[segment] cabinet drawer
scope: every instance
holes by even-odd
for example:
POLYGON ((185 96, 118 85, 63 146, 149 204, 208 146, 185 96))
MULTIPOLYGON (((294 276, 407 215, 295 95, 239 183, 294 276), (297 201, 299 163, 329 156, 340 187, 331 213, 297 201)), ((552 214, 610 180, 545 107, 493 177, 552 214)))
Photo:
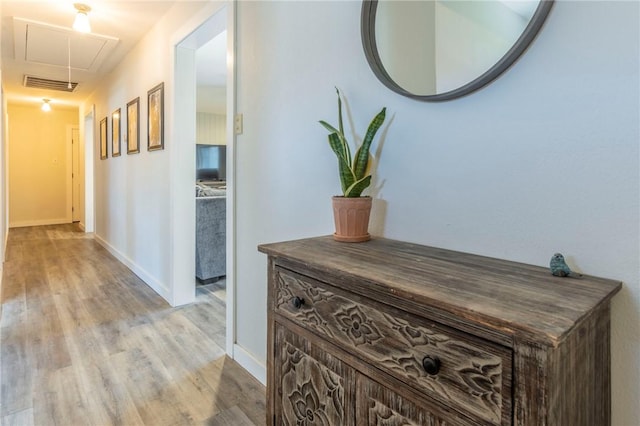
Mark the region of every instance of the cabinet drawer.
POLYGON ((317 334, 406 384, 425 397, 477 419, 484 424, 509 424, 511 419, 511 351, 507 348, 477 339, 467 334, 410 314, 403 313, 392 308, 339 290, 317 281, 280 268, 276 268, 275 311, 317 334), (439 364, 438 368, 427 365, 432 360, 439 364), (430 374, 424 368, 434 367, 430 374))

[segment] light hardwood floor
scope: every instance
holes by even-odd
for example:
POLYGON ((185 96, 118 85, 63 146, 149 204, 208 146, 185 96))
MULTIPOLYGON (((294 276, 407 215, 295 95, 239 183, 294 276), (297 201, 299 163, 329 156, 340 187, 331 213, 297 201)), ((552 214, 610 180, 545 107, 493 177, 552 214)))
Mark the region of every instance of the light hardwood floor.
POLYGON ((215 284, 198 287, 197 302, 183 307, 172 308, 128 269, 74 225, 13 228, 9 231, 7 253, 2 282, 2 316, 0 322, 1 425, 154 425, 263 425, 265 421, 265 388, 224 354, 224 302, 214 296, 215 284))

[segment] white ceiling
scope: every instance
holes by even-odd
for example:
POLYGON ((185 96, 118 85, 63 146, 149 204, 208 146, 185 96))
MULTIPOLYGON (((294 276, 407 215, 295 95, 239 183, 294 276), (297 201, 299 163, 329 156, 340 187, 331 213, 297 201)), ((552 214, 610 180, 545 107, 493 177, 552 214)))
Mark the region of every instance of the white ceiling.
POLYGON ((74 1, 64 0, 35 1, 29 0, 10 1, 1 0, 2 56, 2 75, 5 96, 8 100, 40 102, 42 98, 52 98, 52 103, 76 105, 91 94, 102 77, 112 71, 115 67, 156 22, 173 6, 176 1, 149 1, 89 0, 85 1, 92 9, 89 15, 93 34, 86 37, 70 30, 75 14, 74 1), (50 79, 68 81, 68 43, 67 39, 71 40, 72 81, 79 84, 73 93, 22 87, 24 75, 50 79))

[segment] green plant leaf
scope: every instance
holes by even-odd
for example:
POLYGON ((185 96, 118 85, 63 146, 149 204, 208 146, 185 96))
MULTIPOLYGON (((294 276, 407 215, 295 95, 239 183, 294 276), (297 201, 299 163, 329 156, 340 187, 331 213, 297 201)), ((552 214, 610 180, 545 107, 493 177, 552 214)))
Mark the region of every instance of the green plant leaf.
POLYGON ((340 93, 338 88, 336 86, 336 91, 338 98, 338 110, 339 126, 340 134, 344 136, 343 118, 342 113, 342 105, 340 93))
POLYGON ((351 166, 352 158, 350 148, 345 136, 338 130, 330 124, 323 120, 320 120, 319 123, 324 127, 331 133, 336 133, 339 137, 342 142, 342 154, 350 168, 351 166))
POLYGON ((324 127, 331 133, 340 133, 340 131, 338 130, 330 124, 323 120, 320 120, 319 123, 324 127))
POLYGON ((338 159, 339 174, 343 195, 353 183, 355 179, 349 163, 345 157, 344 152, 345 151, 344 142, 337 133, 332 133, 328 135, 329 144, 336 155, 338 159))
POLYGON ((370 185, 372 176, 368 174, 368 176, 354 182, 348 187, 346 191, 343 191, 345 197, 360 197, 362 192, 370 185))
POLYGON ((362 144, 358 149, 355 156, 353 164, 353 171, 356 179, 359 180, 366 174, 369 158, 369 152, 371 144, 378 130, 384 122, 386 114, 386 106, 375 116, 369 125, 364 139, 362 144))
POLYGON ((344 150, 349 148, 345 148, 344 140, 336 133, 332 133, 328 135, 328 141, 330 146, 336 155, 337 156, 347 163, 348 166, 350 166, 347 161, 347 157, 344 150))

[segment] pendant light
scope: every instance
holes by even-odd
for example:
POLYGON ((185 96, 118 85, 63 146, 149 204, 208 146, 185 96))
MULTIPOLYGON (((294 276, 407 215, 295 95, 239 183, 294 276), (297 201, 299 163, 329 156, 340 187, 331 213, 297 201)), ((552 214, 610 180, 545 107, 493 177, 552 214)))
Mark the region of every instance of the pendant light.
POLYGON ((70 38, 68 38, 68 84, 67 88, 71 90, 73 87, 72 88, 71 77, 71 59, 70 57, 71 55, 70 38))
POLYGON ((51 107, 49 103, 50 101, 50 100, 45 98, 44 100, 43 98, 43 103, 41 107, 41 110, 45 112, 49 112, 51 111, 51 107))
POLYGON ((88 16, 88 14, 91 10, 90 6, 80 3, 74 3, 74 6, 77 12, 73 25, 73 29, 79 32, 86 33, 91 32, 91 28, 88 16))

